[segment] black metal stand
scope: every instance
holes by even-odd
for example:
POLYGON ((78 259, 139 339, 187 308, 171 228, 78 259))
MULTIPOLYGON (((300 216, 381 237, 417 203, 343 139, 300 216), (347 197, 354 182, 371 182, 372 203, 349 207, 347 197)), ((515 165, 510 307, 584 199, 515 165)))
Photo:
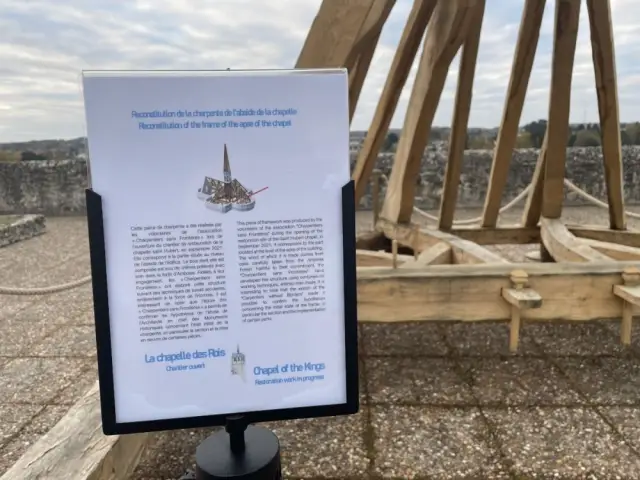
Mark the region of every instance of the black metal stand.
POLYGON ((253 480, 281 480, 280 448, 277 436, 266 428, 248 425, 242 415, 228 417, 224 432, 219 431, 210 436, 199 445, 196 451, 196 480, 234 479, 253 480))

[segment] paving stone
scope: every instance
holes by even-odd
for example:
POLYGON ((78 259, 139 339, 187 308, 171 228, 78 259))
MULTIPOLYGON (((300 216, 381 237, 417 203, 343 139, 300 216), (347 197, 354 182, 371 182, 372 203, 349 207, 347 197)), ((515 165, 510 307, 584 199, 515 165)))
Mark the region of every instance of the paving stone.
POLYGON ((436 356, 441 357, 448 356, 450 352, 444 341, 442 325, 429 322, 418 322, 414 323, 394 323, 390 324, 378 323, 365 323, 360 326, 364 335, 363 340, 364 350, 363 354, 368 356, 377 355, 407 355, 436 356))
POLYGON ((515 478, 542 478, 583 479, 592 478, 621 479, 640 478, 640 458, 634 454, 596 412, 585 408, 538 408, 524 409, 514 408, 506 410, 497 410, 485 409, 484 411, 502 446, 502 450, 510 464, 515 478))
POLYGON ((640 408, 634 407, 599 407, 598 409, 607 419, 610 424, 612 424, 614 429, 619 432, 627 444, 638 453, 640 453, 640 408))
POLYGON ((18 406, 11 404, 0 404, 0 447, 6 443, 8 439, 20 431, 43 407, 39 405, 22 405, 18 406))
POLYGON ((179 430, 153 433, 149 434, 149 440, 138 465, 131 478, 136 480, 146 478, 178 479, 188 469, 193 469, 195 465, 195 452, 198 445, 216 429, 199 429, 197 430, 179 430))
POLYGON ((86 361, 86 366, 74 381, 69 385, 63 389, 55 399, 55 404, 68 405, 72 405, 85 395, 88 390, 98 381, 98 373, 97 362, 95 358, 91 358, 86 361))
POLYGON ((584 403, 582 397, 570 387, 562 372, 544 359, 519 357, 521 358, 473 359, 465 359, 460 362, 461 367, 465 372, 472 385, 472 390, 481 406, 501 405, 563 405, 584 403))
POLYGON ((33 432, 29 433, 26 433, 16 437, 4 445, 0 447, 0 476, 4 474, 41 436, 42 434, 38 432, 33 432))
POLYGON ((619 338, 599 322, 577 323, 557 323, 533 323, 526 325, 527 332, 537 343, 544 354, 551 356, 577 356, 620 355, 624 354, 624 350, 620 343, 619 338))
POLYGON ((32 355, 37 356, 87 356, 91 357, 96 356, 95 329, 90 326, 83 326, 73 325, 69 326, 63 325, 51 335, 46 338, 37 346, 33 348, 32 355))
POLYGON ((3 366, 0 372, 0 403, 18 403, 45 404, 51 401, 64 388, 77 378, 85 364, 86 360, 69 358, 17 358, 3 366))
POLYGON ((22 353, 27 355, 31 354, 33 347, 43 340, 47 336, 52 334, 58 327, 57 325, 44 321, 23 322, 12 319, 0 319, 0 357, 12 357, 17 356, 22 353))
POLYGON ((279 438, 281 443, 283 467, 283 474, 285 478, 315 478, 319 477, 340 478, 349 478, 365 475, 369 464, 364 438, 366 408, 361 408, 361 412, 355 415, 346 416, 267 423, 266 427, 272 429, 279 438))
POLYGON ((448 359, 412 358, 366 358, 368 392, 372 403, 439 405, 473 405, 474 401, 471 390, 464 380, 457 372, 455 361, 448 359))
POLYGON ((440 479, 485 478, 497 479, 510 478, 508 472, 500 460, 499 452, 491 443, 487 427, 478 408, 450 409, 435 407, 393 407, 372 407, 372 423, 374 431, 374 448, 375 452, 374 473, 384 478, 407 479, 419 478, 440 479))
POLYGON ((444 331, 447 342, 452 349, 455 355, 465 357, 523 356, 538 355, 538 351, 526 332, 526 326, 521 329, 519 348, 516 354, 510 354, 509 349, 509 325, 505 323, 456 323, 446 324, 444 331))
POLYGON ((587 402, 591 404, 616 405, 640 405, 640 360, 632 358, 592 357, 585 357, 580 359, 557 359, 556 363, 564 372, 578 390, 587 397, 587 402))

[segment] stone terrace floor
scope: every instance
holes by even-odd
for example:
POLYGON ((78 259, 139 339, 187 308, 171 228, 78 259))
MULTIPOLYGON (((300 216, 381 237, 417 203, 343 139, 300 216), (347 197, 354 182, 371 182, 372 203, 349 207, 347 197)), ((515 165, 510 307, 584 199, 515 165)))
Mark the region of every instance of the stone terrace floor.
MULTIPOLYGON (((625 352, 619 345, 617 323, 584 324, 526 324, 523 328, 519 355, 507 354, 508 330, 506 324, 363 324, 360 329, 362 412, 352 417, 285 422, 269 425, 281 438, 285 476, 289 479, 315 479, 422 478, 427 479, 640 478, 640 326, 635 325, 633 347, 625 352)), ((42 434, 54 425, 96 379, 95 351, 90 285, 48 296, 0 296, 0 476, 42 434)), ((49 286, 71 281, 89 274, 86 224, 83 218, 50 218, 46 235, 0 249, 0 285, 19 287, 49 286)), ((137 480, 176 479, 193 465, 193 453, 198 443, 210 433, 207 429, 153 434, 147 450, 132 478, 137 480)), ((607 213, 599 209, 567 209, 567 219, 573 222, 602 223, 607 213)), ((510 257, 519 258, 529 248, 501 247, 510 257)), ((362 214, 358 218, 361 230, 370 227, 370 215, 362 214)))

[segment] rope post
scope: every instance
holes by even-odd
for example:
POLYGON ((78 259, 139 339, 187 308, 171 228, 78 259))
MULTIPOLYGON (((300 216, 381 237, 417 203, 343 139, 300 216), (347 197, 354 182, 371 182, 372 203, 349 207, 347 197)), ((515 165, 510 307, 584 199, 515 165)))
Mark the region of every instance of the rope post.
POLYGON ((397 270, 398 266, 398 243, 396 239, 392 240, 392 268, 397 270))
POLYGON ((613 293, 622 300, 622 318, 620 335, 621 343, 625 346, 630 346, 632 338, 632 323, 634 306, 640 305, 640 270, 635 267, 628 267, 623 270, 622 276, 622 285, 615 285, 613 288, 613 293))
POLYGON ((373 228, 375 229, 378 221, 379 213, 380 182, 381 178, 381 171, 377 169, 373 171, 372 178, 372 198, 373 220, 373 228))

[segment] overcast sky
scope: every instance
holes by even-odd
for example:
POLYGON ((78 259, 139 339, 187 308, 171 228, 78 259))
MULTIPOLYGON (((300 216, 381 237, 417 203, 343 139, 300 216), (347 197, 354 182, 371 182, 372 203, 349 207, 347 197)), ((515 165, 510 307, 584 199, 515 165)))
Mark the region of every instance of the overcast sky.
MULTIPOLYGON (((50 138, 71 138, 85 134, 79 74, 82 69, 157 69, 288 68, 293 66, 322 0, 0 0, 0 142, 50 138)), ((474 92, 470 126, 492 127, 499 125, 524 0, 487 0, 474 92)), ((640 0, 612 0, 622 121, 640 121, 640 0)), ((411 0, 398 0, 383 31, 351 128, 364 131, 368 127, 411 5, 411 0)), ((597 109, 586 6, 583 2, 573 85, 571 122, 597 121, 597 109)), ((554 0, 549 0, 521 124, 540 118, 546 118, 552 46, 554 0)), ((455 59, 435 120, 436 125, 450 125, 459 62, 455 59)), ((391 126, 401 127, 415 70, 415 64, 391 126)))

